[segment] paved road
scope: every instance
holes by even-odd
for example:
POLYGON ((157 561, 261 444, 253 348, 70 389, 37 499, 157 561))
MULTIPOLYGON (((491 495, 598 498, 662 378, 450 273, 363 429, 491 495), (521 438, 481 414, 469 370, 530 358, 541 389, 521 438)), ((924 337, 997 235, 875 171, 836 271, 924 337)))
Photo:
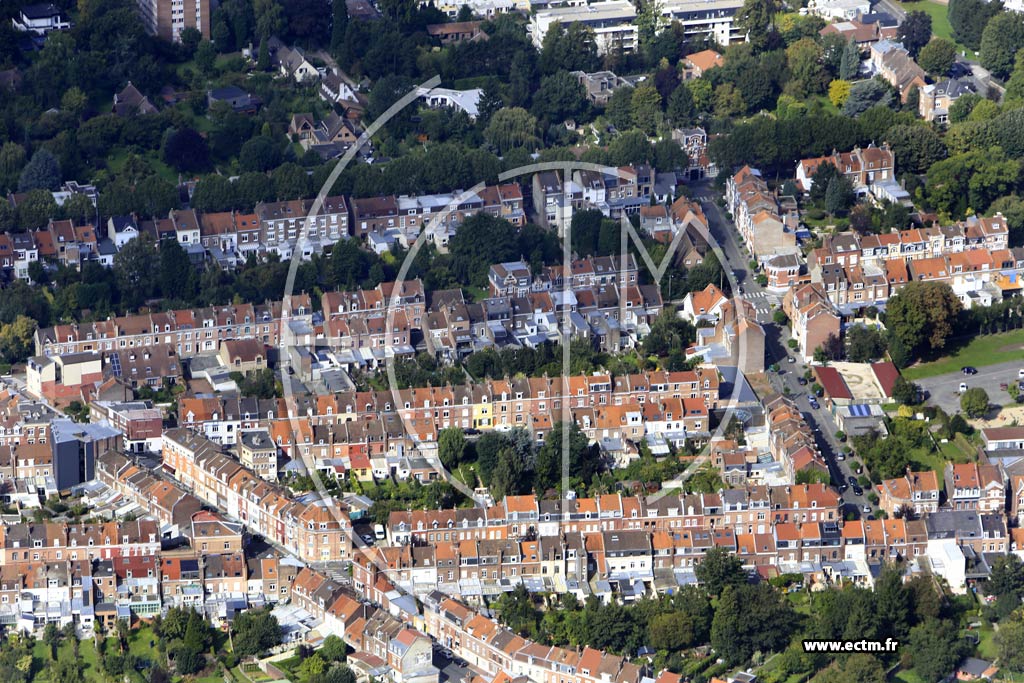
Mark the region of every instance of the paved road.
MULTIPOLYGON (((747 299, 758 309, 758 321, 764 325, 766 333, 766 364, 778 364, 783 374, 772 373, 771 380, 775 389, 781 392, 787 387, 810 426, 814 429, 818 448, 828 464, 834 483, 847 482, 851 475, 855 476, 850 467, 851 460, 838 461, 837 456, 844 446, 834 436, 838 429, 832 416, 819 401, 819 409, 811 408, 809 400, 809 385, 800 385, 799 379, 807 369, 803 361, 791 353, 781 335, 788 337, 788 330, 781 329, 771 321, 771 304, 778 304, 778 297, 760 286, 747 272, 750 254, 740 243, 736 228, 714 201, 717 195, 708 182, 691 185, 694 195, 700 202, 708 221, 711 234, 718 241, 727 260, 727 266, 734 271, 747 299)), ((863 496, 854 496, 851 488, 842 493, 846 512, 862 513, 862 507, 868 504, 865 491, 863 496)))
POLYGON ((691 184, 695 197, 700 203, 709 224, 709 231, 722 249, 727 259, 727 267, 731 269, 743 293, 744 298, 751 302, 757 311, 757 320, 763 323, 771 320, 771 307, 779 303, 778 297, 760 286, 749 271, 749 262, 752 257, 748 249, 740 244, 735 226, 725 213, 714 200, 719 194, 708 181, 691 184))
POLYGON ((992 403, 1001 405, 1009 402, 1009 395, 999 387, 1001 383, 1011 383, 1017 381, 1019 369, 1024 368, 1024 361, 1010 361, 994 365, 977 368, 979 374, 967 376, 958 371, 917 381, 916 383, 930 394, 929 401, 951 414, 960 411, 960 399, 959 388, 961 383, 965 383, 968 388, 980 387, 986 390, 992 403))

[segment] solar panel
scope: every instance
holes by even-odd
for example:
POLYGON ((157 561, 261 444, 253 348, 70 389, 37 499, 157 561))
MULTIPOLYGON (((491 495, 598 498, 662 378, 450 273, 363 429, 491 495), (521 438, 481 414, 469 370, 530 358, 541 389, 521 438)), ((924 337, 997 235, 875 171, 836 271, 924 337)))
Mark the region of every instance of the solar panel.
POLYGON ((115 377, 122 377, 122 369, 119 354, 111 354, 110 361, 112 371, 115 377))

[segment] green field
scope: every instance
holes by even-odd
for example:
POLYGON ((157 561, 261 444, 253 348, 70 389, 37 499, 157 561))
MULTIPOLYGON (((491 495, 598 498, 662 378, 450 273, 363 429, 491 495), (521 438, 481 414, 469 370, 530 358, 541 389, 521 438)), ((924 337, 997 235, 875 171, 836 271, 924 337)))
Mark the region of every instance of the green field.
POLYGON ((976 53, 955 41, 952 36, 952 29, 947 16, 947 5, 933 0, 922 0, 907 2, 896 0, 896 4, 905 11, 922 11, 932 17, 932 32, 936 36, 955 42, 959 51, 966 51, 968 57, 976 57, 976 53))
POLYGON ((1015 330, 1010 332, 991 335, 983 335, 975 337, 966 344, 959 347, 953 354, 934 361, 918 364, 902 371, 903 376, 912 381, 958 371, 963 366, 981 367, 1024 358, 1024 330, 1015 330))

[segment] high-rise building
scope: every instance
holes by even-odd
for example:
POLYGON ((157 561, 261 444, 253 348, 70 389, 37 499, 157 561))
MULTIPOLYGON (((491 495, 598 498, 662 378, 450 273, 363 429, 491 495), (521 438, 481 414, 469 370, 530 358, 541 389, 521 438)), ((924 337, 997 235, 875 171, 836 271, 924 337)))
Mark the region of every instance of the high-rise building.
POLYGON ((212 9, 210 0, 137 0, 140 13, 144 24, 149 32, 166 40, 177 42, 183 30, 190 27, 198 29, 204 38, 210 39, 210 16, 212 9))

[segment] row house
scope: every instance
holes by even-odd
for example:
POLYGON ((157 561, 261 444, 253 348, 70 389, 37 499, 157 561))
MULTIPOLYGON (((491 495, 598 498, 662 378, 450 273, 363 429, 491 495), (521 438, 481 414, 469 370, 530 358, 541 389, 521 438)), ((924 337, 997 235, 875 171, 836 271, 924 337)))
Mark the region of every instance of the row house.
POLYGON ((292 499, 287 489, 267 481, 235 460, 221 453, 216 444, 182 427, 164 432, 162 453, 164 468, 172 473, 175 478, 194 492, 196 496, 297 555, 301 560, 318 562, 343 560, 351 555, 351 524, 346 510, 334 499, 292 499))
POLYGON ((307 295, 293 295, 290 310, 285 310, 280 302, 256 305, 244 304, 121 316, 98 322, 63 324, 37 330, 34 337, 36 355, 48 355, 149 347, 162 344, 173 347, 179 357, 188 357, 206 351, 216 351, 224 339, 255 338, 268 345, 277 345, 282 324, 292 319, 309 320, 312 312, 307 295))
POLYGON ((908 467, 905 476, 884 480, 876 486, 879 497, 879 507, 893 518, 899 510, 911 510, 918 515, 936 512, 939 508, 941 488, 936 473, 931 470, 916 473, 908 467))
POLYGON ((52 561, 125 557, 130 556, 151 556, 160 551, 159 529, 156 522, 151 520, 137 520, 129 522, 112 522, 97 524, 24 523, 0 526, 0 542, 2 546, 0 560, 3 564, 26 561, 52 561))
POLYGON ((813 357, 815 349, 826 346, 830 337, 839 337, 841 331, 840 318, 827 292, 827 285, 811 283, 788 290, 783 300, 782 308, 790 320, 793 337, 797 340, 801 355, 809 362, 813 357))
POLYGON ((763 262, 774 256, 786 254, 797 254, 795 231, 797 218, 789 214, 783 215, 779 201, 757 170, 745 166, 734 175, 728 178, 726 184, 726 208, 731 213, 738 230, 751 247, 756 259, 763 262))
POLYGON ((795 173, 798 186, 805 192, 810 192, 813 185, 813 177, 822 164, 831 164, 850 180, 854 188, 867 189, 876 183, 882 183, 894 180, 895 163, 894 154, 886 143, 879 147, 872 144, 865 148, 855 147, 852 151, 841 153, 835 150, 828 156, 799 160, 795 173))
POLYGON ((960 464, 947 463, 943 472, 946 495, 945 505, 954 510, 976 510, 987 513, 1004 512, 1006 505, 1006 484, 1003 470, 997 465, 973 462, 960 464))

